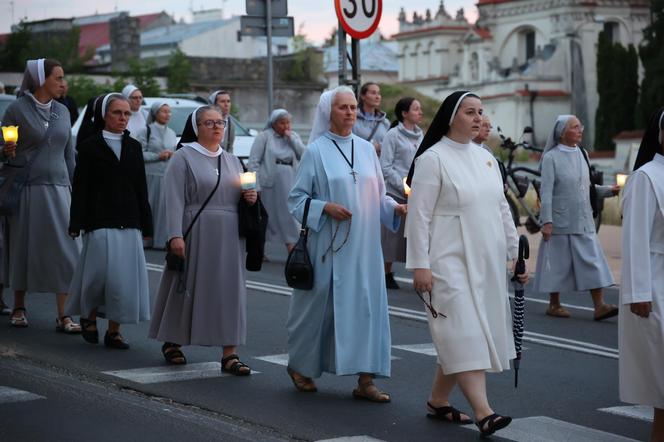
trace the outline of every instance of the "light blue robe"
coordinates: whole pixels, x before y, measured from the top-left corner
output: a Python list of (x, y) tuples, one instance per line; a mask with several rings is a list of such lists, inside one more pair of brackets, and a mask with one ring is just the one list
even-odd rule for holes
[[(391, 340), (380, 234), (381, 222), (393, 231), (399, 229), (400, 219), (394, 212), (397, 203), (386, 192), (379, 161), (371, 144), (355, 135), (341, 137), (328, 132), (309, 145), (303, 156), (288, 200), (289, 210), (298, 220), (302, 220), (306, 198), (312, 197), (307, 222), (310, 229), (308, 248), (314, 269), (314, 287), (311, 291), (294, 290), (288, 320), (289, 366), (304, 376), (319, 377), (323, 371), (340, 375), (372, 373), (380, 377), (390, 377), (390, 354)], [(353, 213), (351, 227), (347, 243), (337, 253), (328, 252), (323, 262), (323, 256), (331, 242), (337, 222), (322, 211), (327, 201), (341, 204)], [(355, 184), (350, 168), (330, 139), (334, 139), (350, 161), (351, 155), (351, 138), (355, 148), (354, 169), (358, 174)], [(333, 248), (338, 248), (343, 241), (350, 222), (342, 221)]]

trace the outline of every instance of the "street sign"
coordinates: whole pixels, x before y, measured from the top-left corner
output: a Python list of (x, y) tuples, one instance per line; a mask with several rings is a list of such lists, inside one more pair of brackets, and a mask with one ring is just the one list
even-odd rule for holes
[[(267, 31), (266, 20), (265, 16), (241, 16), (241, 34), (244, 36), (267, 36)], [(294, 22), (293, 17), (280, 17), (278, 18), (272, 18), (272, 37), (292, 37), (294, 34)]]
[(335, 8), (338, 19), (344, 30), (354, 39), (363, 39), (369, 37), (377, 29), (382, 13), (382, 0), (334, 0)]
[[(267, 10), (266, 5), (266, 0), (246, 0), (246, 14), (250, 16), (261, 16), (265, 18)], [(287, 17), (287, 0), (271, 0), (271, 17)]]

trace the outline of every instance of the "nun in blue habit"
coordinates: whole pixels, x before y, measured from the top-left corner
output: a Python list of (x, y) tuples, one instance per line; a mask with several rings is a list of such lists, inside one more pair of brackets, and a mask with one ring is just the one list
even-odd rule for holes
[(302, 220), (306, 199), (311, 198), (307, 222), (309, 229), (308, 248), (314, 269), (314, 286), (312, 290), (293, 290), (288, 321), (289, 373), (297, 390), (309, 392), (317, 391), (312, 378), (320, 377), (323, 372), (339, 375), (359, 375), (358, 386), (353, 392), (354, 397), (377, 402), (389, 402), (391, 397), (373, 385), (373, 377), (389, 377), (391, 340), (380, 234), (381, 223), (395, 232), (398, 228), (407, 208), (386, 195), (380, 164), (372, 145), (351, 132), (357, 115), (357, 103), (352, 90), (343, 86), (322, 94), (315, 117), (310, 143), (303, 156), (288, 201), (289, 210), (298, 221)]

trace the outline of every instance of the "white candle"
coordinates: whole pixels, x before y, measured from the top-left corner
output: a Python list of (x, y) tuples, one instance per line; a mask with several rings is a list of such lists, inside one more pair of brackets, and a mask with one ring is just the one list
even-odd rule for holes
[(16, 143), (18, 139), (18, 126), (2, 126), (2, 130), (3, 138), (5, 142), (11, 142)]
[(404, 193), (406, 196), (407, 198), (410, 194), (410, 190), (411, 190), (407, 183), (407, 177), (404, 177), (403, 180)]
[(256, 173), (254, 172), (248, 172), (240, 174), (240, 178), (241, 186), (243, 190), (251, 190), (256, 188)]
[(625, 184), (628, 177), (628, 175), (626, 174), (619, 173), (617, 174), (616, 175), (616, 184), (620, 187), (624, 187)]

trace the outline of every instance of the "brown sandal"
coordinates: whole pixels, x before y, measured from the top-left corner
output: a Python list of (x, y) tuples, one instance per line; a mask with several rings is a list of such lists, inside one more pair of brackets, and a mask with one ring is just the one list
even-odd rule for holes
[(387, 403), (391, 401), (390, 395), (386, 393), (379, 390), (371, 380), (363, 383), (358, 383), (358, 388), (354, 389), (352, 393), (354, 398), (367, 400), (372, 402), (381, 403)]
[(311, 378), (303, 376), (291, 368), (287, 366), (287, 371), (295, 387), (298, 391), (305, 392), (316, 392), (317, 388), (314, 382)]
[(617, 306), (610, 304), (604, 304), (599, 307), (598, 312), (594, 316), (594, 321), (601, 321), (619, 315), (619, 310)]
[(549, 306), (546, 311), (546, 315), (554, 317), (563, 318), (568, 318), (571, 316), (568, 310), (567, 310), (559, 304), (555, 305), (549, 305)]

